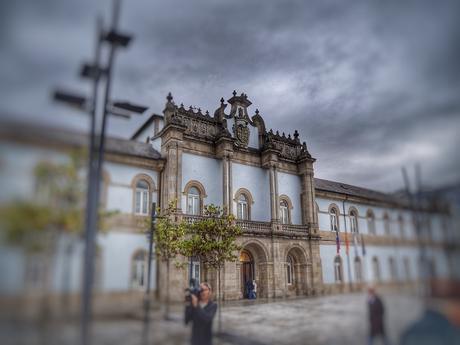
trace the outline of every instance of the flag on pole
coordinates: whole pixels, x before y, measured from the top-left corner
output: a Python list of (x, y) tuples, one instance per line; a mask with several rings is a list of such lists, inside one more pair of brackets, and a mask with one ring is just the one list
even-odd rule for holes
[(361, 237), (362, 253), (363, 258), (366, 254), (366, 250), (365, 246), (364, 239), (363, 235), (361, 233)]
[(347, 232), (345, 232), (345, 239), (346, 251), (346, 255), (349, 255), (349, 243), (348, 239)]
[(339, 233), (340, 232), (336, 231), (336, 238), (337, 254), (341, 253), (340, 252), (340, 242)]

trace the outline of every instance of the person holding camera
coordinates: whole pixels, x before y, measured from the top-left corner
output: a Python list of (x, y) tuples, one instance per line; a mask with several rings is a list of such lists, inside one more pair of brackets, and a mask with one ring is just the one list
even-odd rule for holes
[(197, 291), (191, 291), (190, 296), (185, 299), (190, 303), (186, 306), (185, 313), (185, 325), (192, 321), (192, 330), (191, 345), (212, 345), (212, 323), (217, 310), (217, 304), (211, 300), (211, 293), (212, 293), (210, 284), (203, 282)]

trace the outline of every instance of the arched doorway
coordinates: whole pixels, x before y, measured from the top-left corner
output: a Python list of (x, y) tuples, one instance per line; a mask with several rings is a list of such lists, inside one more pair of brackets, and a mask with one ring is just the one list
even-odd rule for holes
[(270, 292), (269, 289), (269, 267), (271, 267), (268, 262), (268, 255), (264, 244), (256, 240), (250, 240), (242, 245), (242, 248), (239, 259), (237, 263), (237, 271), (241, 277), (237, 281), (237, 290), (240, 294), (240, 298), (247, 298), (246, 284), (248, 281), (255, 280), (257, 285), (257, 298), (264, 297), (268, 297)]
[(255, 273), (254, 260), (252, 254), (247, 250), (242, 250), (240, 254), (240, 258), (239, 258), (241, 266), (241, 283), (243, 298), (248, 298), (248, 291), (247, 286), (248, 282), (252, 282), (255, 278)]
[(304, 295), (308, 294), (308, 271), (307, 258), (305, 252), (299, 247), (291, 247), (287, 252), (285, 262), (285, 287), (286, 295), (289, 296)]

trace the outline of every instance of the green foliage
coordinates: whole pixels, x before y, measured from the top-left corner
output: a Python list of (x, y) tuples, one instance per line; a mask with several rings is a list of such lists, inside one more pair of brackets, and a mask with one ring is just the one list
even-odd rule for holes
[(221, 268), (226, 261), (234, 261), (238, 258), (236, 254), (241, 248), (236, 243), (236, 238), (243, 233), (241, 228), (235, 224), (235, 219), (233, 215), (225, 214), (220, 206), (216, 206), (211, 204), (204, 207), (204, 218), (200, 219), (193, 223), (186, 226), (186, 238), (182, 241), (181, 248), (181, 254), (190, 257), (195, 256), (200, 257), (201, 261), (205, 266), (216, 269)]
[[(70, 161), (63, 163), (41, 162), (37, 164), (34, 170), (35, 185), (36, 189), (32, 200), (23, 200), (4, 205), (0, 209), (0, 224), (4, 232), (4, 239), (9, 243), (22, 246), (29, 250), (39, 250), (49, 238), (62, 233), (68, 233), (79, 234), (83, 229), (83, 224), (85, 217), (85, 180), (82, 176), (86, 156), (80, 151), (73, 151), (70, 155)], [(100, 211), (100, 227), (104, 229), (104, 221), (111, 213)]]
[(175, 201), (171, 201), (168, 206), (168, 207), (159, 218), (155, 228), (154, 238), (155, 242), (156, 253), (159, 258), (166, 261), (175, 257), (180, 253), (185, 234), (186, 227), (184, 222), (177, 222), (175, 218)]

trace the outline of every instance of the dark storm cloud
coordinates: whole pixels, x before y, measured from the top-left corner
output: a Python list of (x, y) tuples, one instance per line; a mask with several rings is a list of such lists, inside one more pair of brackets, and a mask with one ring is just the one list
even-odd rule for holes
[[(248, 94), (253, 103), (251, 111), (258, 107), (268, 127), (288, 132), (298, 129), (316, 158), (316, 176), (381, 189), (395, 189), (401, 186), (400, 167), (421, 162), (426, 183), (439, 184), (460, 179), (460, 165), (455, 156), (460, 124), (460, 23), (456, 17), (460, 9), (458, 1), (248, 1), (157, 1), (124, 1), (121, 23), (123, 29), (135, 35), (135, 40), (129, 49), (117, 55), (113, 97), (144, 103), (154, 112), (162, 112), (166, 92), (171, 91), (178, 103), (191, 104), (212, 111), (218, 106), (220, 97), (228, 98), (234, 89)], [(11, 2), (3, 12), (9, 35), (2, 35), (2, 45), (6, 53), (2, 58), (0, 90), (3, 95), (2, 106), (9, 111), (30, 114), (46, 114), (45, 121), (68, 110), (51, 105), (48, 95), (54, 85), (70, 85), (78, 90), (88, 91), (75, 77), (78, 63), (91, 57), (93, 45), (93, 20), (97, 12), (109, 13), (109, 2), (47, 0), (39, 2)], [(129, 123), (111, 119), (111, 133), (127, 138), (144, 118), (135, 118)], [(81, 127), (81, 117), (75, 114), (60, 122)], [(18, 104), (17, 99), (28, 99)]]

